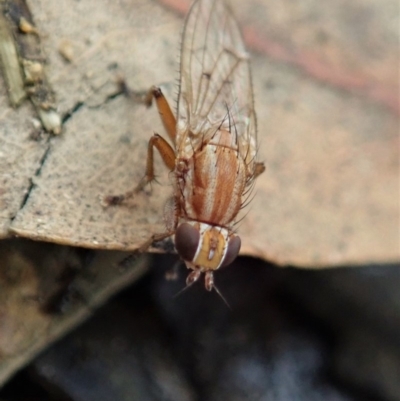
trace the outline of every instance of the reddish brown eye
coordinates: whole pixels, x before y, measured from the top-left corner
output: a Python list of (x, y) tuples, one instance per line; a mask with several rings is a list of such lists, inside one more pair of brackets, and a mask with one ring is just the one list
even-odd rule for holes
[(223, 261), (221, 265), (221, 267), (226, 266), (232, 263), (238, 255), (240, 250), (241, 245), (241, 241), (239, 236), (234, 236), (229, 239), (228, 244), (228, 248)]
[(199, 230), (187, 223), (182, 223), (177, 229), (175, 235), (175, 246), (178, 253), (185, 261), (193, 261), (195, 255), (197, 250), (200, 238)]

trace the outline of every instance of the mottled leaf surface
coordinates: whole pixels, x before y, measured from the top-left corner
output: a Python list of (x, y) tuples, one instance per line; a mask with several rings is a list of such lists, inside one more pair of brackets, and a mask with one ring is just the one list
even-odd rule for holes
[[(299, 3), (255, 1), (245, 3), (233, 0), (232, 7), (242, 26), (251, 55), (260, 144), (259, 159), (265, 162), (266, 171), (257, 181), (255, 197), (239, 229), (243, 244), (242, 251), (282, 264), (312, 267), (394, 261), (399, 259), (399, 184), (397, 67), (398, 63), (397, 29), (398, 19), (397, 2), (356, 1), (349, 4), (340, 0), (328, 3), (313, 1)], [(68, 2), (32, 2), (31, 7), (48, 59), (48, 75), (56, 92), (61, 114), (68, 116), (61, 135), (46, 142), (32, 142), (28, 137), (31, 112), (27, 106), (21, 118), (3, 102), (1, 116), (5, 128), (1, 133), (1, 181), (11, 176), (15, 180), (0, 187), (0, 203), (2, 207), (2, 235), (7, 236), (11, 232), (25, 237), (93, 248), (136, 249), (151, 233), (163, 231), (163, 204), (171, 192), (170, 181), (158, 158), (156, 167), (161, 185), (154, 184), (152, 194), (139, 194), (131, 208), (124, 207), (104, 209), (99, 203), (99, 195), (117, 194), (132, 188), (144, 174), (146, 143), (152, 132), (164, 133), (156, 113), (121, 96), (115, 96), (117, 75), (122, 74), (131, 88), (138, 90), (162, 84), (173, 105), (175, 100), (180, 34), (183, 24), (181, 14), (188, 6), (187, 2), (172, 1), (154, 2), (142, 0), (96, 3), (88, 0), (72, 4)], [(62, 43), (68, 43), (73, 52), (72, 62), (68, 63), (59, 51)], [(4, 143), (15, 148), (15, 153), (4, 152)]]

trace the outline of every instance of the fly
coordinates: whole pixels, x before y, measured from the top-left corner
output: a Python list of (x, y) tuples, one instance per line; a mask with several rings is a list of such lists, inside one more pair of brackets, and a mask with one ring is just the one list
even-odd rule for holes
[(148, 142), (146, 173), (134, 190), (119, 196), (110, 196), (105, 199), (107, 204), (119, 204), (140, 191), (155, 178), (153, 157), (154, 147), (158, 150), (164, 163), (174, 175), (173, 194), (165, 206), (166, 232), (152, 235), (137, 251), (144, 253), (153, 243), (172, 236), (176, 250), (191, 271), (186, 280), (188, 287), (205, 274), (205, 288), (210, 292), (214, 287), (214, 271), (231, 263), (239, 254), (241, 241), (234, 228), (240, 211), (248, 202), (256, 177), (264, 171), (264, 164), (257, 161), (257, 133), (249, 59), (239, 27), (230, 9), (223, 0), (197, 0), (192, 6), (186, 19), (182, 40), (179, 89), (176, 118), (160, 88), (152, 87), (147, 96), (148, 105), (155, 101), (165, 129), (172, 145), (160, 135), (154, 134)]

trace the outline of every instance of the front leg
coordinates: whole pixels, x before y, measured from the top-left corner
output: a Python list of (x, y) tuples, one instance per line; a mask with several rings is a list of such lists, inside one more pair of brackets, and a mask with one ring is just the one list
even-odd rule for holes
[(145, 252), (155, 243), (163, 240), (171, 236), (175, 233), (175, 229), (174, 231), (169, 231), (162, 233), (158, 233), (154, 234), (144, 243), (135, 251), (139, 253), (143, 253)]
[(134, 264), (137, 259), (141, 254), (145, 252), (156, 242), (162, 241), (162, 240), (171, 236), (175, 233), (175, 230), (170, 232), (169, 231), (162, 233), (154, 234), (145, 242), (138, 248), (126, 257), (119, 262), (118, 265), (120, 268), (125, 269)]
[(153, 86), (149, 91), (146, 97), (146, 104), (148, 107), (151, 106), (153, 97), (155, 99), (157, 108), (160, 115), (161, 120), (166, 131), (173, 144), (175, 144), (176, 130), (176, 119), (171, 109), (167, 100), (159, 87)]
[[(106, 196), (102, 200), (102, 204), (105, 206), (118, 205), (125, 203), (136, 194), (144, 189), (147, 184), (152, 182), (155, 178), (154, 169), (154, 156), (153, 147), (156, 147), (160, 154), (164, 163), (169, 169), (171, 171), (173, 171), (175, 167), (175, 150), (169, 145), (167, 141), (158, 134), (154, 134), (148, 144), (146, 171), (145, 175), (135, 188), (123, 194)], [(164, 127), (168, 135), (175, 145), (176, 127), (176, 120), (168, 103), (160, 88), (153, 86), (148, 92), (143, 101), (150, 108), (154, 97)], [(131, 92), (124, 83), (124, 90), (129, 96)]]
[(119, 84), (123, 93), (127, 96), (134, 99), (134, 100), (147, 106), (147, 107), (151, 107), (154, 99), (155, 99), (157, 109), (160, 115), (161, 120), (166, 131), (173, 144), (175, 144), (176, 130), (176, 119), (167, 100), (159, 87), (153, 86), (145, 93), (132, 91), (126, 84), (125, 80), (120, 80)]
[(179, 216), (179, 211), (178, 206), (174, 197), (170, 197), (164, 206), (164, 216), (166, 227), (166, 231), (162, 233), (152, 234), (146, 242), (145, 242), (131, 254), (120, 262), (118, 266), (125, 268), (135, 261), (140, 254), (145, 252), (156, 242), (158, 242), (175, 234)]

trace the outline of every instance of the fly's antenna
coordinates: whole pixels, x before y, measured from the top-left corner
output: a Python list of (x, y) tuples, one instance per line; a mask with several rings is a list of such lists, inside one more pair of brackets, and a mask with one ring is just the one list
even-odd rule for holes
[[(177, 298), (178, 297), (188, 290), (193, 284), (197, 282), (200, 275), (195, 277), (197, 278), (187, 283), (186, 286), (176, 293), (173, 297), (173, 299)], [(211, 289), (214, 289), (215, 291), (222, 300), (224, 304), (228, 307), (228, 309), (232, 311), (232, 309), (229, 304), (225, 297), (222, 294), (218, 288), (213, 282), (212, 285)]]
[(173, 297), (173, 299), (175, 299), (181, 295), (189, 289), (196, 281), (194, 281), (188, 284), (176, 293)]
[(222, 294), (218, 288), (217, 288), (215, 284), (213, 284), (213, 288), (215, 291), (217, 293), (224, 303), (228, 308), (228, 309), (232, 311), (232, 308), (231, 307), (224, 296)]

